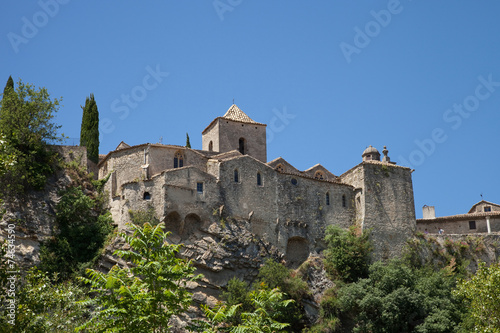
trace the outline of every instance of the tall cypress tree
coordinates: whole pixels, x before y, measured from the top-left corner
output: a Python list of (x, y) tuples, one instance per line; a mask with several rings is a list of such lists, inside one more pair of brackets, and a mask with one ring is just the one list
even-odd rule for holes
[(187, 148), (191, 148), (190, 139), (188, 133), (186, 133), (186, 146)]
[(95, 163), (98, 163), (99, 156), (99, 115), (97, 105), (94, 98), (94, 94), (90, 94), (90, 97), (86, 98), (85, 106), (82, 107), (83, 111), (81, 128), (80, 139), (80, 146), (85, 146), (87, 149), (87, 158)]
[(3, 92), (4, 96), (9, 90), (14, 91), (14, 82), (11, 76), (10, 75), (8, 79), (5, 87)]

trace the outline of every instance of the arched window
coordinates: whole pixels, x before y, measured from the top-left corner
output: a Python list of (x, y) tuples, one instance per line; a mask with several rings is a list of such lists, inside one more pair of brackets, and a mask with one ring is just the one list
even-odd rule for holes
[(314, 178), (320, 180), (324, 180), (324, 177), (323, 172), (319, 171), (316, 171)]
[(327, 192), (325, 197), (326, 205), (330, 205), (330, 196), (329, 192)]
[(246, 143), (244, 138), (240, 138), (239, 141), (239, 151), (241, 154), (245, 154)]
[(342, 195), (342, 207), (346, 207), (347, 206), (346, 203), (346, 196), (344, 195)]
[(174, 168), (184, 167), (183, 166), (183, 156), (181, 152), (179, 151), (177, 151), (174, 156)]
[(284, 168), (282, 164), (280, 164), (276, 167), (276, 171), (280, 172), (280, 173), (284, 172), (285, 169)]
[(213, 151), (213, 143), (211, 140), (209, 143), (208, 149), (209, 151)]
[(239, 181), (239, 172), (236, 168), (234, 171), (234, 182), (238, 183)]
[(257, 184), (258, 186), (262, 186), (262, 178), (260, 173), (257, 173)]
[(151, 198), (151, 194), (148, 192), (144, 192), (143, 196), (143, 200), (150, 200)]

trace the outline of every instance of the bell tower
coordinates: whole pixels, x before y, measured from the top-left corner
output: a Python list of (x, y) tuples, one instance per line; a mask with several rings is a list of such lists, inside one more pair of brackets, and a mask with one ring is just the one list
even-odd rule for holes
[(213, 120), (205, 129), (202, 133), (202, 149), (221, 153), (236, 150), (243, 154), (249, 155), (263, 162), (267, 162), (266, 131), (266, 125), (253, 120), (237, 106), (233, 104), (224, 115)]

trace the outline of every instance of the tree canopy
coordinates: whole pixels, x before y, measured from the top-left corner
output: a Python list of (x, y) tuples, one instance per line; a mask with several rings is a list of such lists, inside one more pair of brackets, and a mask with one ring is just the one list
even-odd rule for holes
[(60, 127), (52, 121), (58, 109), (61, 99), (51, 99), (46, 89), (42, 88), (37, 89), (32, 85), (19, 80), (16, 89), (11, 89), (10, 79), (0, 102), (0, 136), (3, 140), (9, 155), (15, 156), (16, 161), (5, 170), (1, 180), (4, 185), (0, 191), (3, 196), (13, 192), (19, 193), (31, 188), (39, 190), (45, 185), (46, 177), (51, 171), (51, 160), (52, 154), (45, 148), (48, 143), (60, 142), (62, 138), (57, 136), (57, 131)]
[(467, 304), (468, 312), (462, 325), (467, 331), (482, 332), (500, 332), (500, 263), (492, 263), (488, 268), (484, 263), (480, 263), (479, 267), (475, 275), (469, 280), (461, 280), (456, 291), (456, 295), (462, 298)]

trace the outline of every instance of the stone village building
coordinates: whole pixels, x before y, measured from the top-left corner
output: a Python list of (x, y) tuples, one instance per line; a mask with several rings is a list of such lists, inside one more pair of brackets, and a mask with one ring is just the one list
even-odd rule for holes
[(464, 234), (485, 233), (500, 232), (500, 205), (483, 200), (470, 207), (469, 213), (450, 216), (436, 217), (434, 206), (423, 206), (423, 218), (417, 220), (417, 231), (424, 233), (438, 233), (441, 228), (445, 234)]
[(166, 224), (166, 228), (173, 233), (171, 237), (175, 242), (186, 242), (190, 237), (222, 217), (249, 221), (251, 231), (263, 241), (273, 244), (286, 255), (287, 261), (298, 263), (306, 259), (310, 253), (319, 252), (326, 247), (323, 240), (326, 226), (337, 225), (344, 228), (354, 225), (370, 229), (375, 248), (375, 258), (388, 258), (400, 253), (407, 238), (412, 236), (416, 228), (416, 224), (411, 170), (390, 161), (388, 151), (384, 148), (382, 161), (379, 151), (371, 146), (362, 153), (362, 162), (340, 175), (336, 176), (319, 163), (302, 172), (280, 157), (268, 162), (266, 144), (266, 125), (255, 121), (233, 104), (223, 116), (215, 118), (202, 132), (202, 150), (173, 145), (148, 143), (130, 146), (123, 142), (113, 151), (101, 157), (98, 167), (100, 180), (110, 174), (106, 189), (109, 193), (109, 205), (114, 220), (121, 229), (130, 221), (129, 211), (153, 207), (158, 218)]

